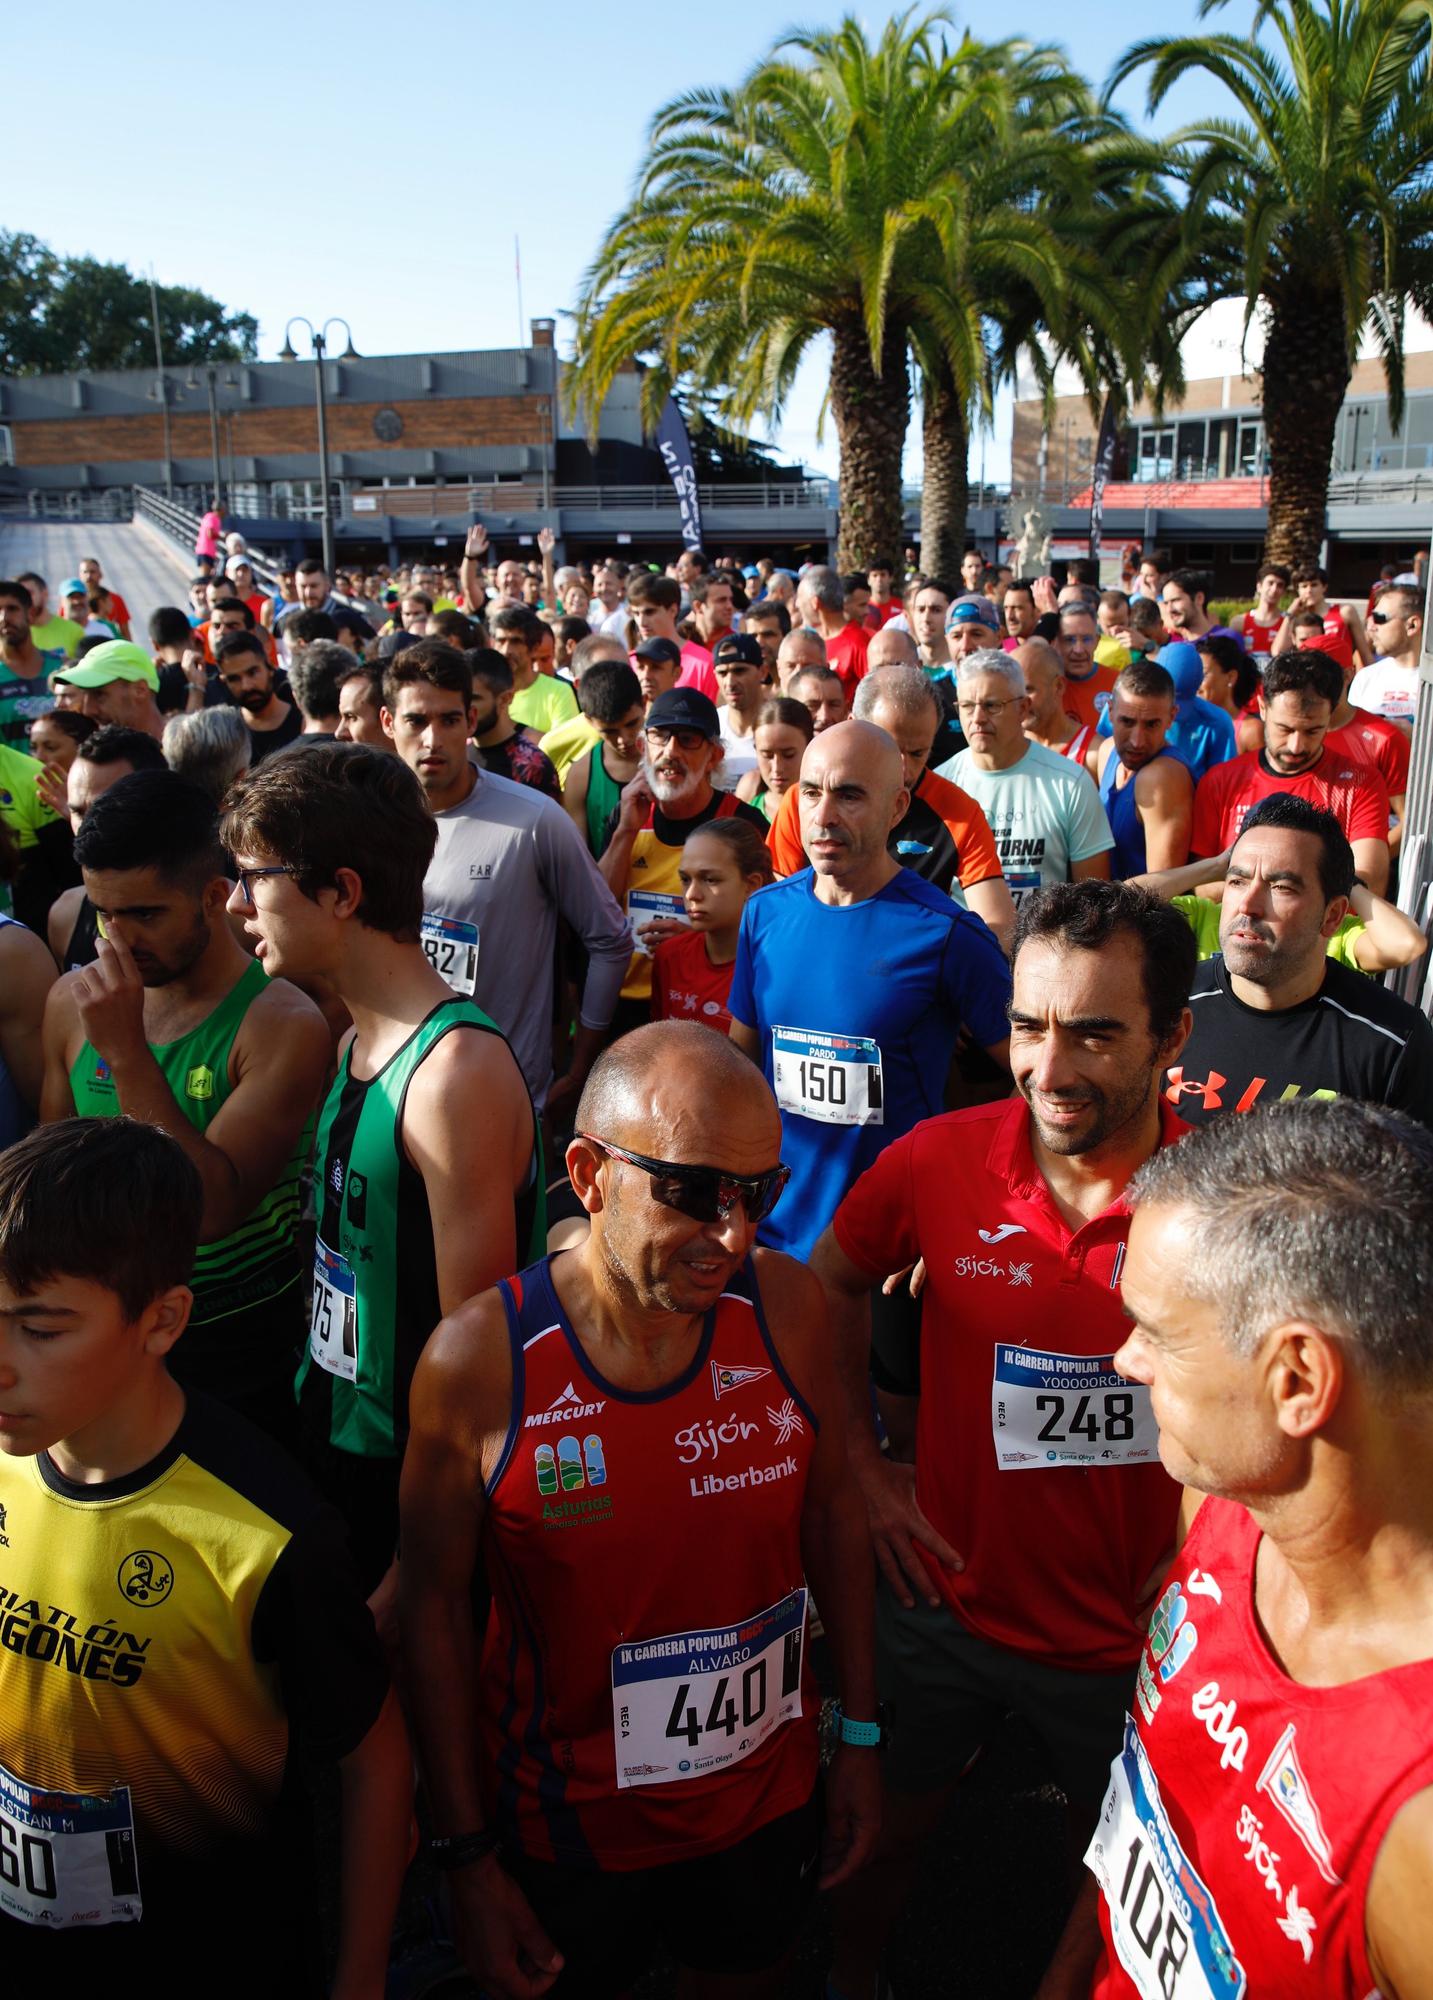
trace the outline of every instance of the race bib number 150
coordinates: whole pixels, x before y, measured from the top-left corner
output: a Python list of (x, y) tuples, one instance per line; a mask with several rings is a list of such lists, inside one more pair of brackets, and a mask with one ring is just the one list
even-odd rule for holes
[(842, 1125), (882, 1125), (885, 1117), (881, 1049), (872, 1039), (775, 1025), (772, 1030), (773, 1087), (780, 1108), (820, 1122)]

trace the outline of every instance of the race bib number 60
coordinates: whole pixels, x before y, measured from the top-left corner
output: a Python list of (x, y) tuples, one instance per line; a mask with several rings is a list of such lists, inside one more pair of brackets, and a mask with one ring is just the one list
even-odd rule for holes
[(140, 1920), (141, 1910), (130, 1793), (127, 1786), (116, 1786), (105, 1796), (49, 1792), (31, 1786), (0, 1765), (0, 1910), (35, 1927), (57, 1930)]
[(842, 1125), (881, 1125), (885, 1122), (881, 1048), (872, 1039), (775, 1025), (772, 1030), (773, 1085), (779, 1108), (821, 1122)]
[(734, 1765), (748, 1756), (786, 1720), (802, 1715), (801, 1677), (805, 1643), (807, 1593), (803, 1587), (774, 1606), (738, 1624), (632, 1642), (614, 1648), (611, 1666), (616, 1777), (619, 1789), (687, 1781)]
[(1000, 1343), (996, 1345), (992, 1387), (992, 1433), (1000, 1470), (1070, 1465), (1088, 1466), (1154, 1463), (1158, 1458), (1158, 1435), (1148, 1389), (1117, 1373), (1111, 1356), (1075, 1356)]

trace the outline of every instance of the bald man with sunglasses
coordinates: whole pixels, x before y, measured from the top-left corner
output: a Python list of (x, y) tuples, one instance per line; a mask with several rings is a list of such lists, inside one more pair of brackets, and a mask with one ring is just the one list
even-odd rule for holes
[[(456, 1937), (482, 1988), (509, 1997), (569, 1990), (591, 2000), (626, 1992), (659, 1942), (713, 2000), (759, 2000), (784, 1993), (789, 1954), (814, 1889), (845, 1881), (871, 1853), (879, 1821), (878, 1725), (872, 1663), (872, 1561), (864, 1508), (848, 1473), (821, 1290), (804, 1266), (754, 1243), (785, 1185), (779, 1111), (760, 1073), (732, 1046), (689, 1022), (639, 1028), (598, 1058), (579, 1103), (567, 1170), (592, 1227), (582, 1247), (549, 1256), (465, 1305), (438, 1326), (415, 1372), (402, 1491), (401, 1616), (414, 1712), (436, 1828), (434, 1858), (451, 1872)], [(831, 1645), (842, 1710), (822, 1811), (817, 1739), (819, 1700), (806, 1657), (812, 1596)], [(493, 1595), (481, 1645), (469, 1602), (478, 1563)]]

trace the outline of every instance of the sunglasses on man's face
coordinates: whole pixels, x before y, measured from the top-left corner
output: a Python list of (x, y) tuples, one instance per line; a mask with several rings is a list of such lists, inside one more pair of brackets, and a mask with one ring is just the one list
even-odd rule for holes
[(750, 1177), (736, 1176), (712, 1167), (669, 1162), (636, 1153), (583, 1133), (576, 1135), (603, 1153), (637, 1167), (649, 1176), (654, 1200), (704, 1225), (726, 1220), (739, 1201), (750, 1223), (757, 1224), (772, 1211), (790, 1177), (791, 1169), (783, 1163), (763, 1174)]
[(1375, 610), (1369, 614), (1369, 622), (1380, 626), (1397, 617), (1403, 616), (1405, 614), (1397, 614), (1379, 610)]

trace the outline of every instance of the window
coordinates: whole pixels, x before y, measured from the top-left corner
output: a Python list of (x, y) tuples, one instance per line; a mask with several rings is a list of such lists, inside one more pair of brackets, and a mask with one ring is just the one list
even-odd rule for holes
[(14, 464), (12, 431), (8, 424), (0, 424), (0, 467), (9, 467)]

